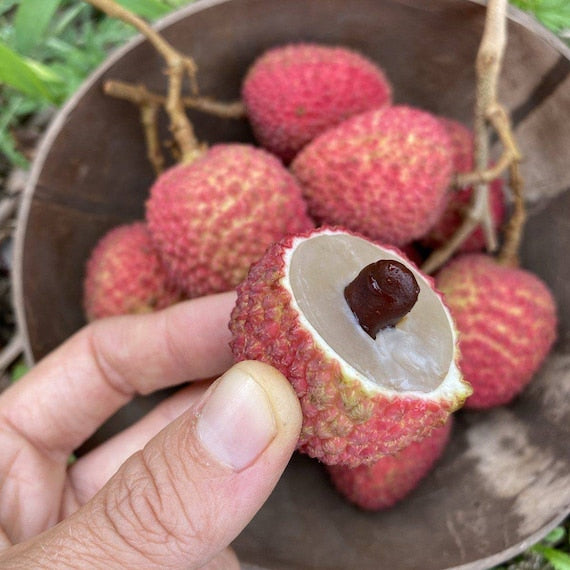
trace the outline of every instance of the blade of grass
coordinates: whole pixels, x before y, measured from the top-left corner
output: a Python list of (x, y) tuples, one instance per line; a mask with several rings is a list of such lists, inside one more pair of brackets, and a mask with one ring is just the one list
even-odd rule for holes
[(41, 43), (45, 36), (46, 31), (56, 11), (62, 2), (62, 0), (21, 0), (16, 12), (14, 19), (14, 46), (17, 51), (24, 55), (31, 55), (35, 47)]
[(552, 565), (555, 570), (570, 570), (570, 555), (566, 553), (556, 549), (539, 544), (538, 544), (530, 548), (542, 556)]
[(119, 4), (146, 19), (153, 20), (167, 14), (171, 9), (166, 3), (159, 0), (117, 0)]

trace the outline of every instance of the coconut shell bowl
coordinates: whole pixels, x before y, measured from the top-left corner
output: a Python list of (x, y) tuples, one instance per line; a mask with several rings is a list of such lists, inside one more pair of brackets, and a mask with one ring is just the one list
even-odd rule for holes
[[(524, 157), (522, 164), (528, 217), (521, 250), (521, 265), (537, 273), (552, 289), (559, 309), (558, 341), (530, 385), (511, 404), (483, 412), (462, 410), (457, 414), (451, 441), (435, 468), (410, 495), (391, 509), (374, 513), (357, 509), (336, 493), (320, 463), (296, 453), (270, 498), (233, 544), (245, 568), (281, 570), (297, 569), (396, 569), (400, 570), (487, 569), (528, 548), (564, 519), (570, 511), (570, 266), (567, 255), (570, 233), (570, 49), (521, 12), (509, 12), (508, 41), (499, 84), (499, 97), (512, 118), (514, 134)], [(138, 110), (130, 103), (104, 95), (102, 86), (108, 78), (144, 84), (152, 91), (165, 92), (164, 63), (147, 41), (138, 37), (107, 59), (57, 115), (41, 144), (23, 200), (17, 228), (14, 279), (16, 311), (30, 363), (36, 362), (85, 324), (81, 300), (85, 263), (96, 241), (113, 226), (144, 217), (144, 204), (154, 173), (147, 159)], [(475, 60), (485, 21), (484, 3), (465, 0), (208, 0), (199, 0), (158, 23), (164, 38), (198, 62), (200, 93), (223, 101), (238, 100), (244, 71), (261, 52), (274, 45), (303, 40), (350, 46), (378, 62), (393, 82), (395, 103), (408, 103), (471, 125), (475, 100)], [(198, 138), (210, 144), (223, 141), (254, 141), (246, 119), (226, 119), (189, 110)], [(87, 446), (103, 440), (145, 414), (164, 394), (134, 400), (104, 425)]]

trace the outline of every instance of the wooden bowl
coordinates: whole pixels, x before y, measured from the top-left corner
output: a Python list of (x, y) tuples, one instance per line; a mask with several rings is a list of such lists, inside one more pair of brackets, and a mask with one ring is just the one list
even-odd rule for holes
[[(522, 13), (512, 11), (509, 22), (509, 39), (500, 85), (500, 97), (512, 116), (516, 136), (523, 152), (529, 218), (522, 251), (522, 264), (539, 274), (553, 289), (560, 309), (559, 342), (532, 384), (512, 405), (481, 413), (459, 412), (451, 443), (439, 465), (414, 493), (390, 511), (366, 514), (347, 504), (333, 490), (319, 463), (296, 455), (270, 499), (234, 544), (241, 560), (252, 568), (289, 569), (399, 569), (488, 568), (527, 548), (567, 515), (570, 503), (570, 265), (566, 259), (570, 239), (570, 50)], [(82, 326), (81, 285), (85, 262), (97, 239), (112, 226), (143, 217), (143, 205), (153, 174), (147, 162), (137, 111), (130, 104), (104, 96), (101, 83), (110, 78), (143, 83), (155, 91), (164, 91), (163, 63), (147, 42), (138, 38), (109, 58), (60, 112), (42, 142), (24, 198), (18, 223), (14, 283), (17, 314), (30, 361), (37, 361)], [(168, 40), (197, 60), (201, 92), (226, 101), (239, 97), (241, 80), (248, 65), (266, 48), (297, 39), (352, 46), (380, 63), (394, 84), (395, 102), (412, 104), (470, 124), (474, 105), (474, 62), (484, 23), (484, 7), (478, 2), (463, 0), (219, 0), (201, 0), (163, 20), (159, 26)], [(199, 137), (206, 141), (252, 141), (247, 122), (191, 114)], [(163, 395), (133, 401), (100, 430), (92, 444), (134, 421)]]

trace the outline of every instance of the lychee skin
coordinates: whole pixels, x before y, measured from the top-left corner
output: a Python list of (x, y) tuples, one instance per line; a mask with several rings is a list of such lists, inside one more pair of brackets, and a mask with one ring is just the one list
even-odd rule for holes
[(390, 508), (410, 494), (429, 473), (443, 453), (450, 437), (452, 422), (452, 415), (444, 426), (435, 429), (426, 437), (420, 441), (414, 442), (396, 454), (383, 457), (374, 463), (361, 465), (353, 468), (340, 465), (326, 466), (332, 482), (339, 493), (350, 502), (365, 510), (377, 511)]
[(274, 366), (288, 378), (299, 397), (304, 419), (299, 441), (297, 447), (299, 451), (330, 465), (339, 464), (354, 466), (397, 452), (411, 443), (428, 435), (433, 428), (443, 425), (453, 411), (460, 408), (465, 398), (471, 391), (467, 384), (464, 394), (444, 392), (436, 401), (393, 392), (371, 392), (357, 379), (345, 373), (338, 359), (332, 359), (327, 355), (300, 321), (298, 311), (293, 307), (291, 294), (282, 284), (286, 271), (285, 254), (298, 236), (290, 235), (269, 247), (265, 255), (251, 267), (247, 279), (237, 288), (238, 296), (229, 324), (232, 337), (230, 344), (236, 361), (249, 359), (262, 361)]
[(555, 301), (547, 286), (535, 275), (527, 270), (500, 265), (490, 256), (475, 253), (458, 256), (442, 268), (436, 277), (436, 285), (442, 292), (459, 331), (460, 367), (465, 379), (472, 385), (474, 392), (466, 401), (465, 408), (484, 409), (508, 403), (524, 389), (549, 353), (557, 334), (557, 315)]
[(279, 156), (287, 165), (303, 146), (325, 130), (360, 112), (390, 104), (392, 90), (388, 80), (380, 67), (355, 51), (342, 47), (336, 47), (307, 43), (300, 43), (276, 47), (262, 54), (253, 64), (246, 75), (242, 89), (242, 98), (256, 138), (262, 146)]
[(371, 239), (400, 246), (424, 235), (438, 219), (445, 205), (445, 195), (451, 181), (452, 169), (452, 152), (449, 138), (440, 121), (428, 112), (407, 106), (393, 106), (360, 114), (327, 131), (308, 144), (297, 156), (291, 166), (292, 172), (300, 180), (310, 213), (318, 222), (342, 226), (365, 235)]
[(134, 222), (111, 229), (98, 241), (87, 262), (84, 284), (83, 306), (88, 321), (110, 316), (151, 312), (171, 305), (182, 299), (181, 294), (168, 280), (166, 271), (153, 244), (145, 222)]
[[(429, 248), (438, 248), (447, 242), (459, 228), (465, 217), (465, 213), (471, 202), (473, 191), (472, 187), (458, 189), (452, 188), (447, 192), (445, 209), (436, 223), (421, 241), (422, 245)], [(473, 133), (468, 127), (457, 121), (445, 118), (440, 118), (450, 137), (453, 150), (454, 173), (466, 173), (473, 171), (473, 154), (474, 140)], [(504, 221), (505, 215), (505, 204), (502, 179), (498, 178), (489, 183), (489, 200), (491, 216), (494, 228), (498, 229)], [(458, 249), (458, 253), (467, 253), (485, 250), (485, 239), (482, 229), (479, 227), (473, 231)]]
[(174, 282), (190, 297), (194, 297), (231, 290), (245, 278), (249, 265), (260, 257), (268, 245), (288, 233), (302, 231), (315, 225), (308, 215), (298, 183), (277, 158), (265, 151), (246, 144), (220, 144), (212, 147), (201, 157), (189, 164), (176, 165), (159, 176), (152, 187), (146, 205), (146, 215), (151, 235)]

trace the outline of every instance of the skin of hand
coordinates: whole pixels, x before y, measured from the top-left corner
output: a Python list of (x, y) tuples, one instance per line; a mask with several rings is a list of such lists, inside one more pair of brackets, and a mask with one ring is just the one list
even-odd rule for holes
[[(184, 302), (157, 313), (103, 319), (87, 325), (0, 395), (0, 568), (72, 568), (174, 568), (240, 568), (236, 557), (229, 545), (258, 511), (273, 489), (295, 449), (301, 425), (300, 405), (289, 383), (276, 369), (259, 362), (247, 361), (232, 365), (227, 323), (236, 296), (232, 292)], [(69, 465), (68, 457), (112, 415), (136, 395), (187, 383), (143, 418)], [(213, 383), (197, 380), (218, 377)]]

